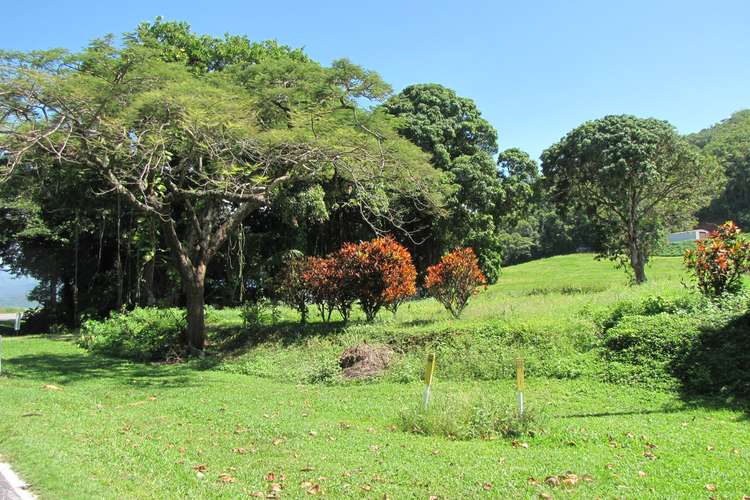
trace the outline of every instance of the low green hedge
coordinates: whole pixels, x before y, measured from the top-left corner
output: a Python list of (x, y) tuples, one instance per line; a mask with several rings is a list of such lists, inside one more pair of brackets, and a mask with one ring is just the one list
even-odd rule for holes
[(180, 340), (186, 326), (184, 311), (176, 308), (163, 309), (155, 308), (137, 308), (128, 312), (114, 312), (106, 320), (87, 320), (82, 323), (79, 345), (91, 351), (118, 357), (142, 361), (165, 360), (169, 355), (180, 352)]

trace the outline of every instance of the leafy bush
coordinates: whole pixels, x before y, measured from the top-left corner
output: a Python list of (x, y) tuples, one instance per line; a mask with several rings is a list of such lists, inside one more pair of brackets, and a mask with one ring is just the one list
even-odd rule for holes
[(620, 301), (602, 313), (594, 314), (594, 320), (602, 333), (615, 326), (626, 316), (650, 316), (662, 313), (679, 314), (697, 313), (710, 305), (698, 295), (693, 295), (671, 298), (655, 295), (632, 301)]
[(276, 324), (280, 318), (280, 312), (277, 303), (265, 297), (261, 297), (253, 301), (244, 303), (240, 312), (244, 328), (257, 328), (269, 323)]
[(606, 331), (603, 339), (604, 357), (607, 362), (604, 369), (607, 380), (618, 383), (644, 383), (653, 387), (668, 388), (675, 386), (675, 382), (673, 370), (674, 364), (684, 357), (690, 348), (699, 331), (699, 319), (690, 315), (675, 315), (662, 312), (651, 316), (624, 316), (617, 325)]
[(497, 437), (516, 438), (526, 436), (533, 436), (541, 432), (543, 416), (532, 409), (526, 408), (523, 414), (519, 414), (515, 405), (500, 404), (489, 399), (473, 402), (465, 398), (445, 396), (434, 398), (427, 411), (420, 405), (405, 409), (399, 413), (399, 425), (402, 431), (425, 435), (441, 435), (453, 440), (492, 439)]
[(470, 297), (478, 293), (480, 286), (486, 286), (486, 280), (479, 267), (476, 256), (471, 248), (463, 248), (454, 251), (442, 257), (439, 263), (428, 268), (425, 286), (429, 294), (438, 300), (454, 317), (458, 318), (467, 304)]
[(307, 286), (304, 279), (304, 274), (308, 269), (309, 259), (299, 258), (292, 258), (281, 273), (276, 288), (276, 292), (281, 301), (300, 314), (300, 320), (303, 324), (307, 321), (308, 305), (311, 301), (311, 291)]
[(129, 312), (113, 312), (107, 320), (87, 320), (82, 323), (79, 345), (91, 351), (141, 361), (163, 360), (180, 352), (181, 338), (186, 327), (185, 314), (181, 309), (137, 308)]
[(692, 274), (696, 277), (698, 289), (706, 296), (717, 297), (727, 293), (737, 292), (741, 287), (741, 276), (750, 270), (750, 242), (745, 241), (740, 237), (741, 231), (732, 221), (728, 221), (710, 234), (706, 240), (697, 242), (695, 250), (688, 250), (684, 257), (685, 263)]
[(649, 297), (639, 302), (622, 302), (615, 306), (601, 323), (602, 356), (606, 362), (603, 368), (605, 379), (617, 383), (642, 383), (653, 387), (668, 388), (680, 387), (694, 393), (712, 393), (723, 392), (750, 397), (750, 379), (746, 368), (750, 363), (750, 315), (747, 311), (749, 299), (746, 294), (729, 294), (719, 298), (705, 299), (690, 297), (675, 299), (666, 299), (659, 296)]
[(372, 321), (381, 308), (390, 306), (394, 312), (402, 301), (416, 293), (416, 270), (412, 262), (411, 256), (407, 249), (398, 243), (390, 235), (357, 244), (347, 243), (333, 256), (342, 278), (337, 285), (341, 287), (348, 286), (352, 296), (357, 299), (368, 321)]
[(724, 315), (716, 316), (701, 327), (699, 334), (685, 354), (678, 359), (674, 366), (674, 372), (680, 379), (684, 388), (690, 392), (711, 395), (721, 395), (725, 397), (749, 399), (750, 395), (750, 325), (750, 313), (732, 316), (726, 311)]

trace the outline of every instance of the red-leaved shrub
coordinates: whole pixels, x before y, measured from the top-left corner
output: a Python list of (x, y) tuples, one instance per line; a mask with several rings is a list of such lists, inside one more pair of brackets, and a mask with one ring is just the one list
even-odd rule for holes
[(459, 317), (472, 295), (478, 293), (481, 286), (486, 287), (486, 279), (479, 267), (477, 258), (472, 248), (464, 248), (455, 250), (443, 256), (440, 262), (428, 268), (425, 286), (429, 294), (440, 302), (455, 318)]
[(416, 272), (410, 253), (390, 236), (387, 236), (356, 244), (347, 242), (334, 256), (340, 275), (340, 286), (348, 288), (352, 297), (357, 299), (368, 321), (372, 321), (383, 306), (394, 312), (402, 301), (416, 293)]
[(303, 276), (309, 296), (309, 300), (316, 305), (323, 321), (329, 321), (333, 311), (338, 310), (347, 321), (348, 319), (352, 304), (354, 300), (346, 287), (342, 287), (342, 275), (339, 264), (334, 256), (324, 258), (314, 257), (308, 257), (306, 268)]
[(685, 264), (697, 280), (697, 286), (703, 295), (716, 297), (728, 292), (737, 292), (741, 287), (741, 276), (750, 270), (750, 242), (744, 241), (740, 236), (741, 230), (734, 222), (728, 221), (710, 234), (707, 239), (697, 242), (695, 249), (686, 251), (684, 257)]

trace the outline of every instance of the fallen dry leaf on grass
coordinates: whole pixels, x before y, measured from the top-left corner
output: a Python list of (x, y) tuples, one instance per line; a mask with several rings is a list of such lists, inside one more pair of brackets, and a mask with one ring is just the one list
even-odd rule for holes
[(235, 448), (231, 451), (235, 452), (233, 453), (242, 454), (240, 455), (248, 453), (246, 452), (248, 451), (244, 448), (240, 447), (239, 448)]
[(553, 499), (553, 496), (549, 493), (544, 492), (539, 494), (539, 498), (546, 500), (550, 500)]
[(206, 472), (208, 467), (207, 466), (206, 464), (199, 464), (193, 466), (192, 469), (198, 472)]
[(482, 486), (485, 491), (490, 491), (492, 488), (493, 487), (491, 483), (484, 483)]
[(642, 478), (647, 476), (646, 472), (645, 472), (641, 470), (639, 470), (638, 473), (639, 476), (642, 477)]
[(529, 448), (529, 444), (526, 442), (520, 442), (516, 440), (511, 441), (511, 445), (515, 448)]
[(61, 391), (64, 389), (60, 387), (52, 384), (45, 384), (41, 387), (44, 389), (54, 391)]
[(272, 444), (273, 446), (277, 446), (283, 443), (283, 439), (279, 438), (275, 438), (272, 440)]
[(657, 456), (653, 454), (653, 453), (649, 451), (645, 451), (642, 455), (650, 460), (656, 460), (657, 458)]
[(223, 473), (218, 476), (218, 481), (224, 483), (235, 483), (236, 479), (232, 476), (231, 475), (226, 473)]
[(707, 491), (714, 492), (718, 489), (717, 488), (715, 484), (706, 484), (705, 487)]
[(365, 491), (371, 491), (372, 488), (371, 485), (367, 484), (365, 484), (361, 486), (361, 489)]
[[(589, 474), (579, 475), (569, 471), (564, 474), (558, 475), (550, 475), (545, 478), (544, 483), (552, 487), (561, 486), (570, 487), (574, 486), (580, 482), (590, 482), (595, 479)], [(529, 484), (537, 486), (541, 484), (538, 480), (530, 476), (527, 480)]]
[(276, 493), (280, 492), (283, 488), (283, 487), (284, 486), (279, 483), (272, 483), (270, 486), (270, 492), (272, 493)]

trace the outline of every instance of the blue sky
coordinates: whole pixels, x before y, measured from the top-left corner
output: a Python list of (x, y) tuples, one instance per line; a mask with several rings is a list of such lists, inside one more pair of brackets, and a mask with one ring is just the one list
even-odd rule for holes
[(618, 1), (406, 1), (350, 2), (336, 1), (160, 1), (129, 0), (125, 2), (39, 0), (35, 2), (7, 1), (3, 7), (0, 49), (25, 49), (61, 46), (77, 50), (94, 37), (131, 30), (139, 22), (160, 15), (167, 19), (189, 21), (196, 32), (220, 35), (224, 33), (247, 34), (252, 40), (273, 38), (293, 46), (303, 46), (312, 57), (324, 63), (343, 56), (378, 72), (398, 90), (411, 83), (438, 82), (474, 99), (486, 118), (498, 129), (501, 148), (520, 147), (535, 156), (581, 122), (617, 112), (667, 119), (683, 133), (693, 132), (717, 122), (737, 110), (750, 107), (750, 37), (748, 1), (638, 0)]

